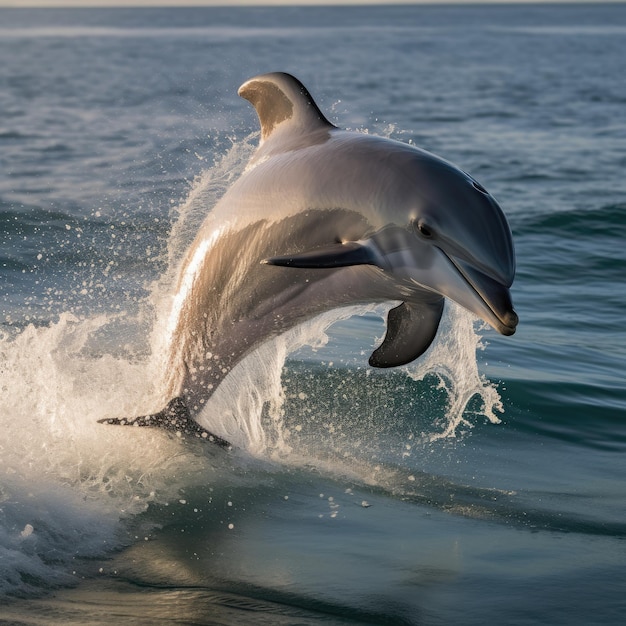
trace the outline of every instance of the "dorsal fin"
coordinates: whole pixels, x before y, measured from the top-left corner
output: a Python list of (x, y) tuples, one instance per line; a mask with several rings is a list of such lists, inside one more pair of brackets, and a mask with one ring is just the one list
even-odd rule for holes
[(287, 73), (276, 72), (257, 76), (246, 81), (238, 90), (238, 94), (250, 102), (255, 108), (261, 125), (262, 141), (266, 140), (279, 125), (284, 125), (295, 131), (310, 132), (319, 128), (332, 128), (333, 126), (324, 116), (305, 87), (299, 80)]

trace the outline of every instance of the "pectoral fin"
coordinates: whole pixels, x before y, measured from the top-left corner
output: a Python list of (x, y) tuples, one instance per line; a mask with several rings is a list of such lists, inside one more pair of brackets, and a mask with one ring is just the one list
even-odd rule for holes
[(320, 269), (336, 268), (357, 265), (378, 265), (379, 261), (374, 251), (369, 246), (359, 242), (348, 242), (346, 243), (339, 243), (298, 254), (275, 257), (264, 260), (266, 264), (286, 267)]
[(374, 367), (384, 368), (404, 365), (412, 361), (424, 353), (432, 342), (437, 332), (444, 306), (444, 299), (440, 298), (431, 302), (420, 304), (409, 304), (405, 302), (389, 311), (387, 322), (387, 331), (384, 341), (372, 354), (369, 360), (369, 364)]

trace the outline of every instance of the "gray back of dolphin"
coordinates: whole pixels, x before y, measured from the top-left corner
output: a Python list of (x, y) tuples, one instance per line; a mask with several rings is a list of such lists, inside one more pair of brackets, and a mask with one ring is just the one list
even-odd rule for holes
[(185, 427), (199, 436), (212, 436), (192, 422), (222, 379), (243, 358), (267, 340), (323, 312), (346, 305), (399, 300), (403, 303), (389, 312), (386, 337), (368, 361), (375, 367), (393, 367), (411, 362), (426, 350), (437, 333), (445, 297), (450, 297), (505, 334), (513, 334), (517, 322), (508, 291), (514, 277), (515, 265), (511, 233), (499, 205), (474, 179), (443, 159), (403, 143), (338, 129), (325, 118), (303, 85), (289, 74), (275, 73), (256, 77), (243, 84), (238, 93), (254, 105), (261, 125), (261, 143), (242, 176), (226, 193), (205, 220), (183, 263), (168, 326), (169, 349), (166, 394), (172, 399), (164, 411), (131, 421), (139, 425), (163, 425), (178, 429)]

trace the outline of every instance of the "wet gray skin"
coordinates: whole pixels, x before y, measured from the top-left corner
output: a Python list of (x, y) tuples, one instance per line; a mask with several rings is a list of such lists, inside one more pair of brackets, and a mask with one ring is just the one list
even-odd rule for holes
[(369, 359), (370, 366), (391, 367), (410, 363), (428, 348), (436, 334), (447, 296), (505, 335), (514, 334), (517, 323), (509, 292), (516, 268), (511, 234), (505, 216), (493, 197), (473, 178), (445, 160), (407, 144), (365, 134), (340, 130), (328, 122), (301, 83), (289, 74), (275, 73), (256, 77), (243, 84), (238, 93), (254, 105), (261, 124), (261, 143), (241, 177), (228, 191), (205, 220), (183, 262), (167, 330), (169, 349), (167, 363), (166, 408), (158, 413), (132, 420), (106, 420), (110, 423), (163, 426), (209, 438), (226, 447), (229, 443), (209, 433), (193, 421), (222, 379), (244, 357), (267, 340), (325, 311), (348, 305), (394, 301), (403, 302), (389, 312), (386, 337)]

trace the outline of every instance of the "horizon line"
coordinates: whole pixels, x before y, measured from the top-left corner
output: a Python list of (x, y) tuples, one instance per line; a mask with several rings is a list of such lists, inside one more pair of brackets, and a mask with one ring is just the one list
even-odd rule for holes
[(0, 0), (0, 8), (155, 8), (224, 7), (257, 7), (340, 6), (411, 5), (495, 5), (528, 4), (538, 5), (545, 4), (617, 4), (626, 2), (626, 0), (393, 0), (389, 1), (383, 0), (183, 0), (179, 2), (172, 0)]

